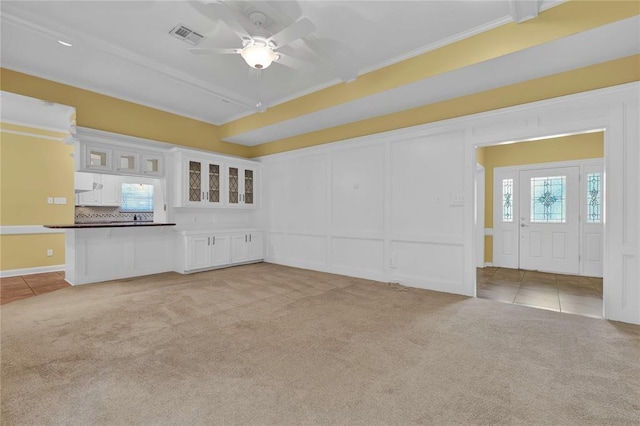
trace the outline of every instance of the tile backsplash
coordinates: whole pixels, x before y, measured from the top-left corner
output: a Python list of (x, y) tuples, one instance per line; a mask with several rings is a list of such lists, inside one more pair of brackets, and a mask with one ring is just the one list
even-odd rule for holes
[(139, 221), (153, 221), (153, 213), (126, 213), (120, 212), (120, 207), (98, 207), (76, 206), (75, 211), (75, 223), (88, 223), (105, 222), (120, 221), (125, 222), (134, 221), (134, 216)]

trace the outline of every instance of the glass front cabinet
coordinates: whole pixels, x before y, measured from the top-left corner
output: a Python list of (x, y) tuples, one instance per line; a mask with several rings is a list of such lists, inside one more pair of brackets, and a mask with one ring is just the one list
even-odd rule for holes
[(222, 165), (219, 163), (188, 158), (185, 161), (186, 183), (186, 187), (184, 204), (188, 205), (207, 206), (218, 206), (222, 205), (221, 188), (222, 181), (221, 177)]
[(227, 165), (228, 188), (226, 202), (228, 206), (249, 207), (256, 207), (256, 168), (243, 167), (238, 165)]

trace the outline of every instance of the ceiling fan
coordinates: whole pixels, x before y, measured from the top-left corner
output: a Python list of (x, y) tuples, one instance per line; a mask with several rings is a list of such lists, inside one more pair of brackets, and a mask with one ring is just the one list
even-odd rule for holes
[(307, 18), (300, 19), (276, 34), (270, 36), (263, 27), (266, 17), (262, 12), (257, 11), (253, 12), (247, 17), (223, 3), (212, 2), (192, 3), (201, 13), (214, 20), (221, 19), (240, 39), (243, 47), (235, 48), (190, 48), (191, 53), (202, 54), (218, 53), (223, 54), (239, 54), (251, 68), (260, 70), (265, 69), (275, 62), (294, 68), (303, 66), (302, 62), (293, 58), (278, 49), (315, 31), (315, 25)]
[[(250, 67), (257, 71), (258, 84), (261, 88), (261, 71), (267, 68), (274, 62), (294, 69), (307, 70), (313, 65), (290, 55), (295, 50), (287, 45), (297, 40), (311, 35), (316, 29), (315, 25), (307, 18), (299, 19), (275, 34), (270, 34), (263, 25), (267, 18), (265, 14), (259, 11), (253, 11), (247, 17), (223, 2), (189, 2), (193, 7), (213, 21), (222, 20), (240, 39), (242, 47), (232, 48), (198, 47), (188, 48), (193, 54), (239, 54)], [(355, 67), (343, 64), (340, 58), (332, 56), (332, 50), (318, 42), (318, 39), (309, 39), (307, 45), (310, 50), (316, 53), (320, 60), (329, 64), (339, 78), (344, 81), (350, 81), (355, 79), (357, 75)], [(259, 99), (257, 105), (258, 110), (265, 110)]]

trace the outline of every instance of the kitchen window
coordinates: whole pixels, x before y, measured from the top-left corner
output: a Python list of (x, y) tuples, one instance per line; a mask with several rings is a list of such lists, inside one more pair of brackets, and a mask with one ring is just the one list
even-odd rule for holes
[(153, 212), (153, 208), (154, 204), (153, 199), (153, 193), (154, 185), (138, 184), (122, 183), (122, 199), (121, 212)]

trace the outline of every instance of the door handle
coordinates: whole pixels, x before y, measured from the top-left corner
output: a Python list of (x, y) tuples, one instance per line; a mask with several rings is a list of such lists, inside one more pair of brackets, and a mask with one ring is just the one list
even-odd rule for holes
[(522, 223), (519, 225), (523, 228), (526, 227), (530, 226), (529, 225)]

